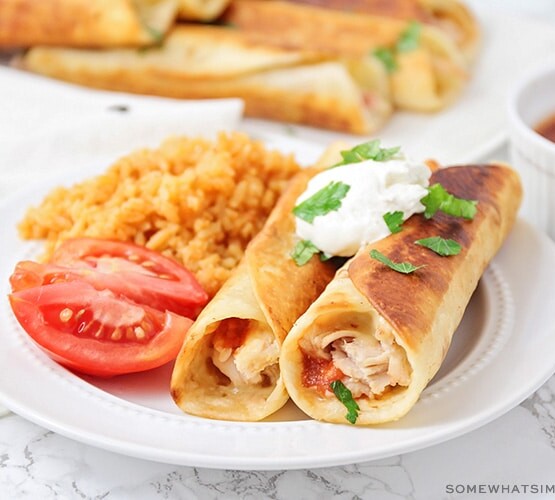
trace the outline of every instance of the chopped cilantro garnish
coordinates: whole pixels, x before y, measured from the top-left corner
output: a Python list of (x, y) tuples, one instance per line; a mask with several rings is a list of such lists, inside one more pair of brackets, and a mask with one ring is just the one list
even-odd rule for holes
[(382, 216), (387, 226), (391, 233), (396, 233), (401, 231), (403, 222), (404, 213), (401, 211), (397, 211), (393, 212), (388, 212)]
[(413, 20), (408, 26), (406, 30), (401, 34), (396, 44), (396, 48), (397, 52), (406, 52), (414, 50), (418, 47), (420, 40), (421, 28), (421, 24)]
[(467, 219), (473, 219), (477, 211), (476, 207), (478, 202), (474, 200), (466, 200), (455, 196), (447, 192), (441, 184), (437, 183), (428, 188), (428, 193), (425, 197), (421, 199), (421, 203), (425, 206), (424, 216), (428, 219), (432, 217), (437, 211), (441, 211), (448, 215), (460, 217)]
[(358, 417), (358, 413), (360, 409), (359, 405), (357, 403), (354, 399), (350, 390), (339, 380), (335, 380), (329, 385), (338, 400), (346, 407), (348, 411), (345, 417), (351, 424), (355, 424)]
[(445, 239), (441, 237), (437, 236), (436, 237), (432, 237), (416, 240), (415, 243), (419, 245), (423, 246), (433, 251), (441, 256), (450, 256), (459, 254), (462, 248), (460, 244), (456, 241), (452, 239)]
[(298, 266), (302, 266), (306, 264), (311, 259), (313, 255), (318, 254), (320, 251), (313, 243), (308, 240), (300, 240), (295, 246), (291, 254), (292, 258)]
[(406, 262), (394, 262), (380, 252), (374, 249), (372, 249), (370, 253), (370, 257), (384, 264), (393, 270), (397, 272), (405, 274), (409, 274), (425, 266), (424, 265), (418, 266), (414, 266), (413, 264)]
[(294, 206), (293, 212), (295, 216), (309, 223), (313, 222), (315, 217), (325, 215), (330, 212), (338, 210), (341, 206), (341, 202), (349, 190), (350, 186), (340, 181), (333, 181), (305, 200), (295, 207)]
[(388, 73), (394, 72), (398, 67), (393, 50), (386, 48), (382, 47), (374, 50), (373, 55), (382, 62), (386, 69)]
[(341, 151), (342, 161), (339, 163), (332, 166), (334, 167), (371, 160), (381, 162), (386, 161), (394, 157), (400, 151), (400, 147), (384, 148), (380, 148), (380, 139), (375, 139), (358, 145), (349, 150)]
[(164, 38), (164, 33), (155, 28), (152, 27), (145, 23), (143, 23), (143, 25), (145, 29), (148, 33), (151, 38), (152, 38), (156, 45), (160, 45), (163, 42)]
[(404, 31), (400, 35), (393, 48), (383, 47), (376, 48), (373, 52), (373, 55), (380, 60), (385, 67), (388, 73), (391, 73), (398, 69), (398, 65), (396, 57), (398, 53), (407, 52), (414, 50), (419, 47), (421, 30), (421, 24), (413, 20)]

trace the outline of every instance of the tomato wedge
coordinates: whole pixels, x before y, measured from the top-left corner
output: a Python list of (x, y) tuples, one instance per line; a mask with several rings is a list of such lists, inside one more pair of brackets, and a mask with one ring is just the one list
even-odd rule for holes
[(147, 370), (169, 362), (177, 356), (190, 325), (209, 298), (191, 273), (176, 262), (146, 248), (125, 242), (86, 238), (65, 241), (55, 253), (50, 263), (45, 264), (29, 261), (19, 262), (10, 279), (13, 293), (9, 297), (16, 318), (32, 339), (44, 349), (53, 359), (73, 370), (96, 376), (110, 376)]
[(161, 278), (148, 276), (135, 272), (101, 272), (92, 267), (70, 267), (39, 263), (32, 261), (20, 261), (16, 266), (14, 271), (10, 278), (11, 287), (14, 292), (33, 287), (71, 281), (85, 281), (98, 290), (108, 289), (117, 294), (139, 303), (144, 303), (156, 309), (163, 311), (167, 310), (189, 318), (196, 318), (204, 302), (199, 302), (199, 296), (188, 296), (189, 286), (180, 282), (167, 282)]
[(107, 289), (140, 303), (144, 303), (162, 311), (168, 310), (184, 316), (195, 318), (206, 303), (209, 297), (193, 275), (177, 262), (156, 252), (134, 244), (125, 242), (90, 238), (79, 238), (65, 241), (61, 244), (52, 257), (49, 264), (60, 267), (51, 267), (25, 261), (19, 264), (10, 280), (13, 290), (18, 290), (30, 285), (34, 286), (59, 281), (68, 280), (83, 279), (99, 290)]
[(22, 289), (9, 295), (10, 302), (16, 318), (31, 338), (55, 360), (67, 367), (83, 373), (105, 377), (147, 370), (160, 366), (172, 360), (177, 356), (192, 320), (167, 311), (163, 312), (144, 304), (139, 304), (109, 290), (99, 291), (85, 281), (76, 280)]

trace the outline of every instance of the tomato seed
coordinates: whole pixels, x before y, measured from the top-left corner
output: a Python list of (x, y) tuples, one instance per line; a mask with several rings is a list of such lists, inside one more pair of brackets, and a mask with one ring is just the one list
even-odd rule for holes
[(86, 312), (85, 309), (82, 309), (78, 311), (75, 317), (76, 320), (79, 320), (84, 313)]
[(159, 274), (158, 277), (162, 279), (173, 279), (173, 277), (171, 275), (167, 274)]
[(102, 323), (97, 331), (94, 335), (95, 338), (100, 338), (102, 337), (103, 329), (104, 328)]
[(112, 340), (117, 341), (121, 339), (122, 337), (122, 330), (121, 332), (120, 328), (116, 328), (112, 334), (111, 337)]
[(133, 261), (131, 262), (136, 262), (140, 260), (142, 258), (139, 255), (131, 253), (131, 254), (128, 255), (128, 260)]
[(64, 323), (66, 323), (71, 319), (73, 315), (73, 311), (69, 308), (65, 308), (60, 311), (59, 316), (60, 320)]
[(153, 262), (148, 260), (143, 262), (140, 264), (144, 267), (149, 268), (155, 267), (153, 266), (157, 265)]
[(140, 326), (138, 326), (134, 328), (134, 332), (136, 336), (137, 339), (142, 340), (144, 339), (146, 335), (145, 330)]
[(129, 340), (135, 340), (136, 338), (132, 328), (131, 327), (127, 327), (126, 330), (126, 339)]

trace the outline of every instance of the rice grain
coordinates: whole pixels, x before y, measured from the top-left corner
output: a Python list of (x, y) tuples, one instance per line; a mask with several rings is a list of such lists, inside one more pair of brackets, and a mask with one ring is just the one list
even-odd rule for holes
[(65, 239), (79, 237), (96, 237), (133, 242), (158, 251), (177, 260), (194, 273), (201, 284), (211, 296), (221, 287), (241, 258), (248, 243), (261, 228), (287, 182), (300, 169), (293, 157), (268, 150), (261, 144), (240, 133), (222, 134), (214, 141), (196, 138), (175, 138), (167, 140), (158, 149), (137, 151), (117, 161), (103, 174), (66, 188), (62, 186), (51, 191), (38, 206), (30, 207), (17, 228), (24, 239), (46, 239), (43, 259), (47, 260), (57, 246)]

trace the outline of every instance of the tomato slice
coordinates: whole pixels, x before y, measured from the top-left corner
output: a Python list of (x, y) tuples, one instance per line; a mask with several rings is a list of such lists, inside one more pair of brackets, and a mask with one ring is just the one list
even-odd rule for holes
[(85, 281), (98, 290), (109, 289), (117, 295), (121, 295), (139, 303), (144, 303), (156, 309), (163, 311), (167, 310), (191, 318), (196, 318), (202, 307), (195, 298), (188, 295), (189, 287), (178, 282), (164, 282), (161, 278), (145, 276), (139, 273), (117, 272), (100, 272), (92, 267), (68, 267), (51, 264), (44, 264), (31, 261), (20, 261), (10, 277), (11, 288), (14, 292), (37, 286), (73, 281)]
[[(67, 279), (73, 279), (77, 276), (93, 285), (97, 289), (109, 289), (116, 293), (127, 297), (139, 303), (145, 303), (157, 309), (171, 311), (194, 319), (210, 298), (192, 274), (177, 262), (156, 252), (134, 244), (125, 242), (90, 238), (80, 238), (64, 241), (51, 257), (50, 264), (72, 269), (72, 273), (67, 273)], [(45, 280), (51, 279), (52, 272), (57, 273), (57, 279), (61, 279), (62, 270), (40, 269), (36, 265), (32, 271), (40, 276), (33, 279), (46, 285)], [(32, 266), (27, 264), (18, 269), (22, 273), (28, 271)], [(23, 284), (26, 279), (19, 279)]]
[(85, 281), (69, 281), (23, 289), (8, 295), (16, 318), (32, 339), (54, 359), (64, 366), (82, 373), (105, 377), (147, 370), (160, 366), (172, 360), (177, 356), (192, 320), (167, 311), (163, 312), (146, 305), (133, 302), (108, 290), (99, 291)]

